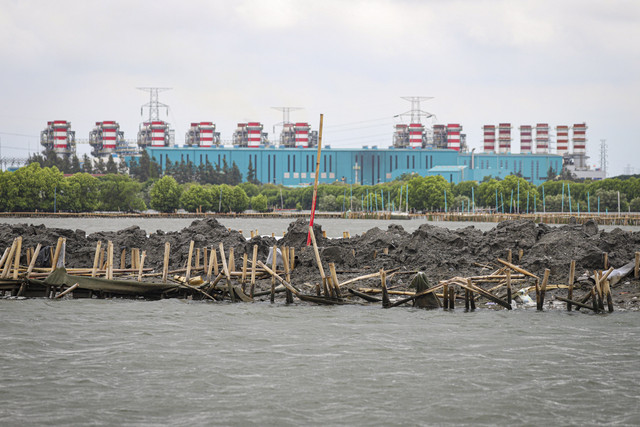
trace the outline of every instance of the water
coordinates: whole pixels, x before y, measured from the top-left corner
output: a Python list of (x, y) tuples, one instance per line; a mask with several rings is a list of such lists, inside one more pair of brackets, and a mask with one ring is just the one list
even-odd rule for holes
[(66, 300), (0, 300), (0, 367), (0, 425), (19, 425), (397, 425), (514, 425), (640, 424), (638, 405), (640, 394), (640, 316), (632, 311), (601, 315), (556, 311), (540, 313), (533, 310), (497, 311), (481, 309), (473, 313), (416, 310), (401, 308), (386, 310), (377, 307), (325, 307), (305, 305), (231, 304), (180, 301)]

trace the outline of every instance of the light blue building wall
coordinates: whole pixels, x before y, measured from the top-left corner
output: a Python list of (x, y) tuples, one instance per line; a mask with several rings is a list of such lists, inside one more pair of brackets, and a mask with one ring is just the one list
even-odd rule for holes
[[(369, 185), (391, 181), (405, 173), (415, 173), (422, 176), (441, 175), (448, 181), (454, 183), (470, 180), (480, 181), (486, 176), (503, 178), (512, 173), (520, 172), (526, 179), (538, 184), (545, 180), (550, 165), (558, 173), (562, 165), (562, 157), (557, 155), (527, 154), (482, 154), (460, 153), (454, 150), (430, 149), (359, 148), (357, 149), (327, 147), (322, 148), (319, 182), (328, 183), (339, 181)], [(164, 169), (168, 158), (172, 163), (191, 162), (196, 166), (209, 162), (215, 167), (227, 163), (230, 167), (235, 162), (245, 179), (250, 162), (255, 166), (257, 179), (263, 183), (272, 183), (290, 186), (313, 184), (317, 152), (317, 148), (289, 148), (271, 147), (249, 148), (226, 147), (214, 148), (184, 147), (148, 147), (147, 151)]]

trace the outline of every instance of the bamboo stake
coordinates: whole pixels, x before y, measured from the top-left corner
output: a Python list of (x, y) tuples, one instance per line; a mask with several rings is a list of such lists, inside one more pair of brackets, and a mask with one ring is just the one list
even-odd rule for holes
[(228, 264), (229, 272), (233, 272), (236, 270), (235, 266), (234, 249), (232, 246), (229, 250), (229, 255)]
[(208, 254), (208, 250), (206, 246), (202, 248), (203, 254), (203, 272), (208, 272), (209, 270)]
[(139, 249), (137, 248), (131, 248), (130, 263), (130, 268), (132, 269), (136, 269), (138, 268), (139, 260)]
[(448, 283), (444, 283), (443, 288), (443, 308), (444, 310), (448, 310), (449, 306), (448, 291)]
[(114, 249), (112, 241), (108, 241), (108, 252), (107, 256), (108, 260), (107, 263), (108, 265), (106, 271), (107, 279), (112, 280), (113, 278), (113, 249)]
[[(277, 271), (277, 247), (278, 246), (274, 245), (272, 251), (272, 268), (274, 272)], [(273, 303), (275, 298), (275, 280), (276, 280), (274, 276), (272, 276), (271, 281), (271, 285), (270, 302)]]
[(243, 288), (246, 281), (248, 256), (247, 253), (244, 253), (243, 256), (242, 270), (241, 283), (243, 286)]
[(27, 264), (28, 266), (31, 262), (33, 248), (27, 248), (26, 252), (25, 252)]
[(139, 265), (138, 276), (138, 277), (137, 281), (139, 282), (142, 280), (142, 276), (144, 265), (145, 260), (146, 256), (146, 251), (143, 250), (142, 253)]
[(299, 297), (300, 295), (299, 291), (274, 271), (267, 266), (261, 261), (258, 261), (257, 264), (273, 277), (274, 277), (279, 281), (288, 289), (295, 295)]
[(231, 279), (228, 268), (224, 251), (224, 247), (222, 242), (220, 242), (219, 247), (222, 264), (224, 274), (226, 278), (227, 282), (228, 291), (230, 295), (232, 302), (236, 302), (235, 293), (232, 284)]
[(608, 254), (606, 251), (603, 255), (603, 269), (605, 270), (609, 268)]
[(187, 283), (189, 282), (191, 273), (192, 259), (193, 255), (194, 245), (195, 241), (191, 240), (189, 246), (188, 258), (187, 262), (186, 273), (185, 278)]
[(200, 248), (197, 248), (196, 250), (195, 263), (195, 267), (196, 271), (199, 270), (200, 266), (200, 258), (201, 254), (200, 252)]
[(294, 247), (290, 247), (289, 250), (289, 264), (290, 271), (293, 271), (295, 267), (295, 249)]
[(640, 278), (640, 252), (635, 252), (635, 258), (634, 277), (636, 279)]
[(595, 287), (592, 287), (591, 292), (592, 306), (592, 310), (596, 313), (600, 312), (599, 311), (598, 303), (597, 301)]
[(165, 242), (164, 256), (163, 259), (163, 265), (162, 282), (165, 283), (167, 282), (168, 270), (169, 264), (170, 246), (170, 242)]
[(213, 268), (214, 275), (217, 276), (219, 273), (219, 267), (218, 263), (217, 252), (215, 248), (212, 248), (212, 252)]
[(383, 268), (379, 272), (381, 280), (382, 296), (382, 304), (383, 308), (389, 308), (391, 305), (389, 298), (389, 295), (387, 290), (386, 281), (386, 274)]
[[(287, 247), (283, 247), (282, 249), (283, 259), (283, 265), (286, 278), (287, 282), (291, 282), (289, 264), (289, 252)], [(293, 294), (287, 289), (285, 292), (285, 299), (287, 304), (293, 303)]]
[(537, 306), (537, 310), (542, 312), (543, 308), (544, 300), (549, 278), (550, 273), (550, 269), (545, 269), (541, 287), (540, 292), (540, 297)]
[(21, 254), (22, 242), (22, 238), (20, 235), (17, 239), (17, 243), (16, 247), (14, 264), (13, 277), (12, 275), (13, 280), (17, 280), (18, 278), (19, 270), (19, 266)]
[(56, 268), (61, 249), (62, 248), (63, 238), (59, 236), (57, 243), (53, 258), (52, 259), (52, 263), (50, 271), (53, 272)]
[(125, 269), (126, 265), (125, 266), (126, 252), (126, 248), (123, 248), (121, 253), (120, 264), (120, 269)]
[(105, 250), (103, 247), (100, 251), (100, 256), (99, 261), (98, 268), (103, 269), (105, 269)]
[(512, 269), (518, 272), (531, 277), (534, 278), (539, 279), (539, 277), (530, 272), (519, 267), (509, 262), (505, 261), (501, 259), (498, 259), (498, 263), (499, 262)]
[(518, 254), (518, 262), (521, 262), (523, 255), (523, 249), (519, 249)]
[[(207, 267), (206, 280), (207, 282), (211, 282), (212, 272), (213, 266), (214, 264), (215, 248), (212, 247), (209, 254), (209, 259)], [(218, 276), (218, 274), (215, 275)]]
[(507, 261), (510, 263), (512, 263), (512, 251), (510, 248), (508, 251), (507, 257)]
[(29, 277), (35, 265), (38, 256), (41, 249), (41, 245), (42, 244), (38, 243), (33, 254), (31, 258), (31, 261), (28, 267), (27, 271), (25, 275), (26, 278), (30, 278)]
[(333, 285), (335, 293), (337, 298), (341, 298), (340, 290), (334, 263), (329, 263), (329, 267)]
[(0, 260), (0, 277), (2, 277), (3, 266), (5, 265), (5, 261), (7, 260), (10, 250), (10, 247), (7, 247), (4, 252), (2, 257)]
[(256, 281), (255, 282), (256, 276), (257, 258), (258, 246), (254, 244), (253, 246), (252, 261), (251, 282), (250, 293), (250, 297), (252, 298), (254, 297), (254, 293)]
[(309, 226), (309, 236), (311, 236), (311, 243), (312, 241), (315, 256), (317, 265), (322, 279), (325, 296), (329, 297), (330, 293), (326, 281), (326, 276), (322, 264), (317, 245), (314, 232), (312, 226)]
[(609, 283), (609, 281), (605, 279), (602, 283), (603, 287), (603, 291), (606, 296), (608, 310), (610, 313), (614, 311), (614, 308), (612, 300), (611, 291)]
[(512, 303), (512, 296), (511, 277), (511, 271), (507, 269), (506, 276), (507, 298), (507, 302), (510, 306)]
[(76, 283), (61, 293), (54, 297), (57, 299), (61, 298), (74, 290), (80, 286), (78, 285), (80, 284)]
[(567, 299), (570, 301), (567, 301), (567, 309), (568, 311), (572, 311), (572, 305), (571, 301), (573, 298), (573, 290), (575, 279), (575, 267), (576, 263), (575, 260), (572, 260), (570, 265), (570, 269), (568, 281), (568, 294)]

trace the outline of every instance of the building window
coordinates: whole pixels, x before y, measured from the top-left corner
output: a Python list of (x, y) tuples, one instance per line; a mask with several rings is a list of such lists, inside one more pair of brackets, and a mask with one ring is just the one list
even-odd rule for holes
[[(291, 172), (290, 163), (290, 155), (287, 155), (287, 172)], [(269, 162), (270, 160), (270, 155), (269, 157)]]
[(395, 168), (398, 169), (398, 157), (399, 156), (395, 155)]
[(393, 170), (393, 157), (390, 157), (390, 167), (389, 169), (391, 173)]
[(329, 156), (329, 172), (332, 172), (332, 158), (333, 157)]
[(412, 156), (412, 169), (415, 169), (415, 156)]
[[(296, 157), (294, 154), (293, 159), (293, 171), (295, 174), (296, 170)], [(275, 155), (274, 156), (275, 158)]]

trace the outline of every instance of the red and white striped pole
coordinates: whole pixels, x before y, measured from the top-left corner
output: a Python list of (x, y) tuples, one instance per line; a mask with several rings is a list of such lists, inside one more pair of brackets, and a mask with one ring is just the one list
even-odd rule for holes
[(320, 120), (318, 140), (317, 158), (314, 185), (311, 213), (309, 231), (307, 241), (307, 246), (309, 246), (311, 242), (311, 233), (313, 229), (314, 219), (316, 206), (318, 183), (319, 171), (320, 167), (321, 147), (322, 141), (323, 119), (323, 114), (320, 114)]

